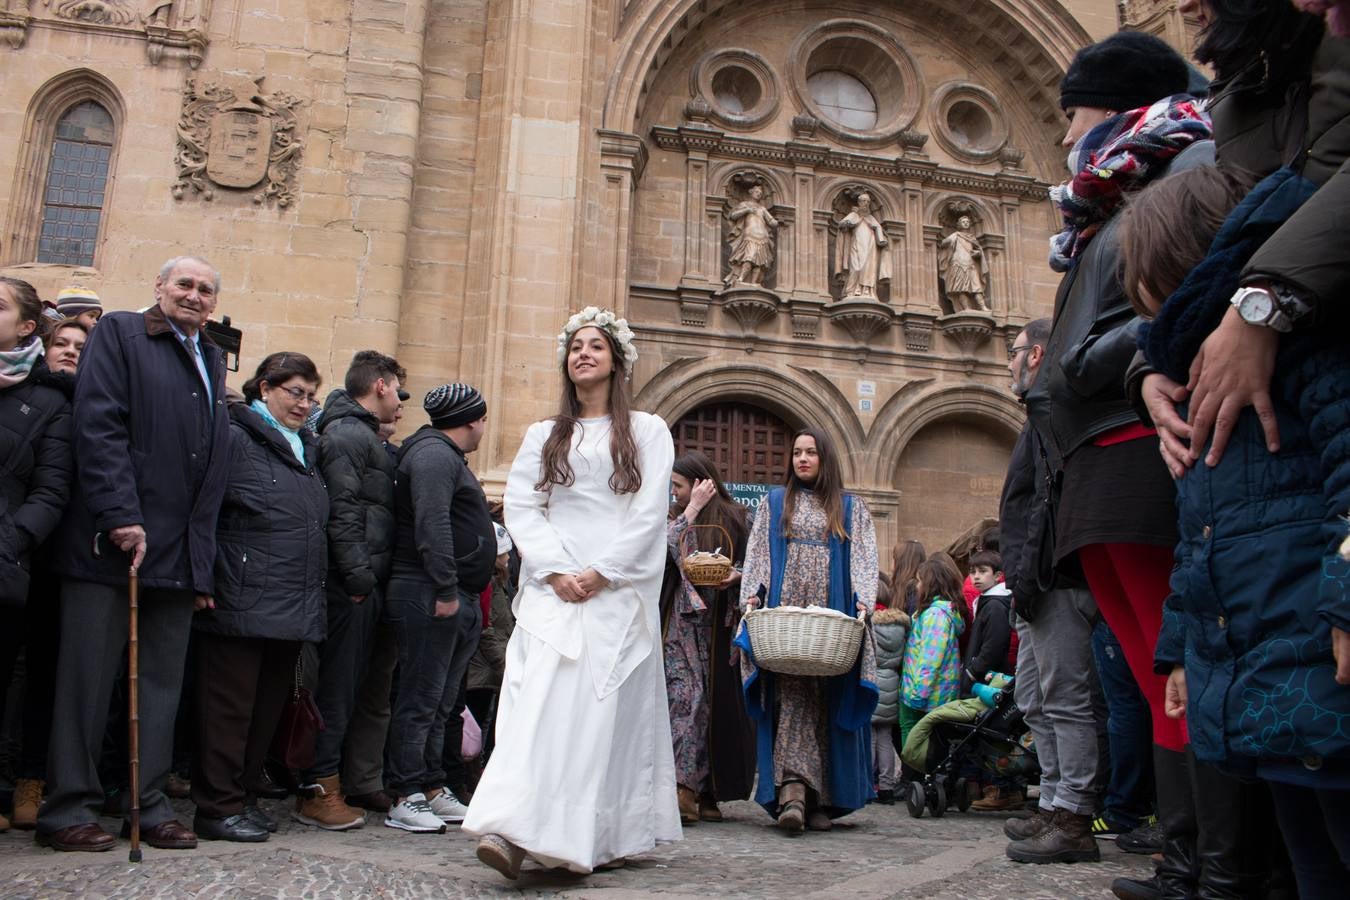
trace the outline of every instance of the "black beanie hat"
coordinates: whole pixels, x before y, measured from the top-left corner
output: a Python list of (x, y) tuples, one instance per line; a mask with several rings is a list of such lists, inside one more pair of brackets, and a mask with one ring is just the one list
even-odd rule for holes
[(467, 384), (457, 383), (439, 386), (426, 394), (423, 405), (430, 418), (433, 427), (443, 429), (456, 427), (474, 422), (486, 415), (487, 407), (484, 399), (478, 390)]
[(1161, 39), (1143, 32), (1123, 31), (1078, 51), (1061, 83), (1061, 108), (1066, 109), (1079, 106), (1122, 112), (1150, 105), (1160, 99), (1187, 92), (1190, 71), (1184, 58)]

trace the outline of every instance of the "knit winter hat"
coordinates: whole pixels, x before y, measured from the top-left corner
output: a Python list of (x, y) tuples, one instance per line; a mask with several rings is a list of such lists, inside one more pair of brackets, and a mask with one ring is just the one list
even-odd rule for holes
[(486, 415), (487, 405), (480, 392), (470, 385), (458, 383), (439, 386), (426, 394), (423, 405), (430, 418), (432, 426), (438, 428), (452, 428), (474, 422)]
[(1061, 83), (1061, 108), (1086, 107), (1122, 112), (1150, 105), (1160, 99), (1188, 91), (1189, 69), (1183, 57), (1161, 39), (1141, 32), (1123, 31), (1078, 51)]
[(57, 309), (64, 317), (74, 317), (92, 310), (103, 311), (99, 295), (90, 289), (71, 286), (62, 289), (57, 295), (56, 304)]

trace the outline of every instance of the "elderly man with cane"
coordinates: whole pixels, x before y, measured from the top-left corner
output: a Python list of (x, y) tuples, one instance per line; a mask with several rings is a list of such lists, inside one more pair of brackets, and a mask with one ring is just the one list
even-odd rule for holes
[(145, 843), (163, 849), (195, 848), (197, 836), (177, 820), (162, 790), (171, 768), (173, 730), (195, 600), (211, 596), (217, 518), (225, 486), (228, 440), (223, 355), (200, 329), (218, 301), (219, 275), (207, 262), (193, 256), (168, 260), (154, 283), (155, 304), (143, 313), (113, 312), (103, 318), (85, 348), (74, 400), (74, 442), (76, 469), (71, 502), (63, 526), (58, 564), (63, 576), (60, 649), (48, 770), (50, 793), (37, 818), (38, 843), (67, 851), (109, 851), (117, 841), (97, 823), (104, 796), (97, 765), (111, 697), (129, 639), (129, 569), (139, 580), (139, 795), (136, 799)]

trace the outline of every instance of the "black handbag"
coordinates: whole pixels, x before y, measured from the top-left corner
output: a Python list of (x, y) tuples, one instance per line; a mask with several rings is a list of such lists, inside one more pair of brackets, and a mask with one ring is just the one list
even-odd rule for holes
[(314, 764), (316, 749), (315, 745), (318, 733), (325, 728), (322, 717), (308, 689), (302, 686), (302, 657), (298, 653), (291, 695), (283, 709), (282, 715), (271, 744), (271, 755), (290, 770), (306, 770)]

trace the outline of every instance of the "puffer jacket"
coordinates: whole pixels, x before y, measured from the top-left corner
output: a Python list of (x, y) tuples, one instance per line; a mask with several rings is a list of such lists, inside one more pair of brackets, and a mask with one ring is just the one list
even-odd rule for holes
[(0, 538), (0, 552), (25, 563), (32, 550), (49, 536), (59, 524), (69, 498), (73, 470), (70, 407), (74, 378), (66, 373), (51, 372), (41, 356), (22, 383), (0, 391), (0, 533), (13, 529), (13, 539)]
[(395, 460), (378, 437), (379, 420), (342, 389), (330, 392), (318, 425), (322, 473), (329, 490), (330, 510), (327, 528), (331, 569), (349, 595), (367, 595), (388, 578), (391, 567), (395, 530), (394, 507)]
[(965, 629), (964, 619), (947, 600), (938, 598), (916, 617), (906, 646), (902, 670), (901, 702), (912, 709), (930, 710), (959, 697), (961, 668), (959, 637)]
[(872, 725), (893, 725), (898, 723), (900, 683), (900, 672), (903, 660), (910, 619), (906, 613), (897, 609), (879, 609), (873, 616), (871, 621), (876, 653), (876, 677), (879, 697), (872, 718)]
[(1338, 544), (1347, 529), (1336, 513), (1350, 508), (1350, 349), (1331, 347), (1299, 360), (1281, 353), (1272, 390), (1281, 441), (1279, 454), (1267, 453), (1259, 421), (1252, 409), (1243, 410), (1228, 448), (1217, 467), (1196, 464), (1178, 484), (1181, 538), (1154, 665), (1161, 675), (1184, 662), (1188, 692), (1187, 727), (1197, 757), (1239, 768), (1256, 760), (1300, 759), (1314, 769), (1327, 757), (1350, 763), (1350, 691), (1335, 682), (1330, 635), (1332, 624), (1350, 630), (1349, 574), (1323, 562), (1328, 535)]
[(301, 430), (307, 464), (301, 465), (281, 433), (245, 403), (230, 404), (228, 480), (216, 534), (215, 609), (198, 612), (193, 623), (198, 631), (225, 636), (318, 642), (326, 636), (326, 597), (328, 496), (317, 465), (318, 444), (309, 430)]

